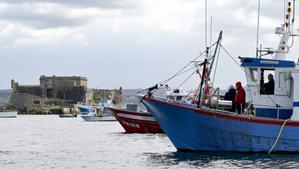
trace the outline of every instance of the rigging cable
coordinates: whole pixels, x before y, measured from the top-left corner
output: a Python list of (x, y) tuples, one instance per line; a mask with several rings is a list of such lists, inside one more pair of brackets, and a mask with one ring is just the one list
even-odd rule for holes
[(198, 66), (193, 66), (195, 67), (192, 67), (178, 74), (177, 76), (179, 76), (185, 73), (190, 71), (191, 70), (196, 68), (197, 70)]
[[(179, 88), (187, 81), (198, 71), (196, 70), (193, 72), (185, 79), (184, 80), (177, 88), (178, 89)], [(174, 92), (173, 90), (172, 93), (170, 94), (171, 96)]]
[[(206, 49), (206, 50), (202, 52), (196, 57), (192, 60), (186, 65), (177, 72), (172, 76), (169, 78), (157, 84), (165, 84), (174, 78), (179, 74), (185, 69), (192, 63), (194, 62), (200, 57), (205, 54), (206, 54), (206, 53), (208, 49)], [(213, 47), (216, 43), (215, 43), (211, 46), (209, 47)]]
[[(190, 68), (182, 72), (181, 72), (174, 77), (177, 77), (186, 73), (194, 69), (196, 69), (196, 72), (198, 67), (199, 66), (194, 66)], [(143, 89), (143, 90), (137, 92), (137, 93), (141, 93), (148, 90), (148, 87), (147, 89)], [(158, 84), (159, 84), (159, 83), (158, 82)]]
[[(202, 52), (192, 60), (186, 65), (177, 72), (174, 75), (167, 79), (156, 84), (163, 84), (163, 85), (165, 84), (174, 78), (186, 72), (181, 73), (183, 72), (181, 71), (184, 71), (190, 64), (194, 62), (199, 58), (205, 54), (206, 54), (206, 53), (208, 49), (206, 49), (206, 50)], [(141, 93), (148, 90), (149, 88), (145, 89), (144, 89), (136, 93)], [(214, 43), (209, 47), (212, 47), (216, 45), (218, 43), (216, 42)]]

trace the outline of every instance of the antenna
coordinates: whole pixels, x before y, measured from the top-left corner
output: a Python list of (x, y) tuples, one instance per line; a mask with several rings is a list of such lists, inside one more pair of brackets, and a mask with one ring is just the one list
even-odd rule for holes
[(285, 14), (284, 18), (284, 22), (282, 26), (276, 28), (275, 33), (278, 34), (282, 35), (280, 42), (276, 51), (275, 52), (274, 50), (275, 54), (273, 59), (278, 60), (285, 60), (291, 46), (288, 46), (288, 42), (291, 36), (293, 40), (294, 35), (292, 29), (293, 29), (295, 12), (295, 1), (293, 0), (293, 5), (291, 1), (292, 0), (288, 0), (283, 2), (287, 2), (287, 4), (284, 4), (285, 8), (284, 14)]
[(295, 14), (296, 5), (296, 1), (294, 0), (293, 1), (293, 17), (292, 22), (294, 25), (296, 15)]
[(260, 0), (258, 0), (258, 9), (257, 24), (257, 30), (256, 45), (256, 57), (260, 56), (259, 55), (259, 34), (260, 20)]
[(211, 57), (211, 51), (212, 41), (212, 37), (213, 23), (213, 18), (211, 15), (210, 22), (210, 40), (209, 44), (210, 48), (210, 53), (209, 51)]
[(208, 41), (207, 43), (208, 39), (208, 35), (207, 30), (208, 32), (207, 28), (208, 30), (208, 22), (207, 24), (208, 20), (207, 18), (208, 16), (207, 17), (208, 11), (208, 5), (207, 0), (205, 0), (205, 40), (206, 54), (206, 58), (208, 58), (209, 54)]

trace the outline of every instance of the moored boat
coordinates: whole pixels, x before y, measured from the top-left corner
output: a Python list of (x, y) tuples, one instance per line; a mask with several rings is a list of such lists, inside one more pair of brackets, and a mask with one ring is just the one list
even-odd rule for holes
[(105, 106), (105, 108), (103, 105), (102, 107), (98, 107), (94, 110), (96, 111), (92, 111), (85, 115), (81, 115), (81, 116), (85, 121), (92, 122), (99, 122), (103, 121), (102, 122), (106, 121), (107, 122), (111, 121), (115, 121), (117, 120), (113, 117), (112, 113), (109, 108)]
[(79, 104), (76, 104), (76, 106), (79, 110), (80, 114), (85, 115), (86, 115), (92, 112), (96, 111), (96, 108), (90, 105), (85, 104), (81, 103), (77, 103)]
[(269, 152), (277, 139), (280, 129), (284, 129), (273, 152), (282, 153), (286, 152), (291, 153), (299, 153), (299, 121), (290, 121), (286, 122), (282, 119), (275, 119), (243, 115), (239, 115), (233, 112), (218, 110), (206, 109), (204, 108), (200, 109), (193, 105), (181, 104), (176, 102), (172, 102), (162, 99), (148, 97), (144, 97), (143, 102), (153, 115), (162, 128), (167, 134), (178, 151), (222, 151), (245, 152)]
[(160, 127), (159, 125), (152, 116), (151, 113), (147, 112), (130, 111), (130, 110), (122, 108), (114, 108), (110, 107), (109, 109), (111, 110), (113, 115), (121, 125), (127, 133), (163, 133), (163, 131)]
[(1, 111), (0, 114), (0, 118), (16, 118), (17, 116), (17, 111)]
[[(286, 55), (292, 46), (288, 46), (288, 38), (296, 36), (292, 31), (294, 23), (292, 3), (295, 6), (295, 1), (292, 2), (288, 1), (285, 23), (280, 27), (276, 29), (276, 33), (283, 36), (277, 50), (261, 49), (257, 50), (257, 57), (253, 58), (247, 57), (240, 58), (242, 67), (245, 71), (247, 83), (247, 88), (250, 99), (246, 108), (242, 114), (219, 108), (218, 103), (220, 98), (216, 95), (209, 96), (205, 94), (214, 59), (206, 58), (202, 64), (202, 77), (200, 85), (198, 89), (199, 93), (196, 104), (190, 104), (152, 96), (153, 91), (149, 90), (148, 95), (139, 97), (148, 110), (151, 112), (161, 127), (168, 136), (178, 151), (218, 151), (237, 152), (254, 153), (259, 152), (278, 153), (299, 153), (299, 62), (295, 63), (294, 61), (286, 60)], [(216, 106), (211, 106), (209, 100), (212, 97), (217, 97), (217, 102)], [(261, 57), (271, 54), (275, 54), (272, 59), (266, 59)], [(215, 44), (223, 48), (219, 41)], [(267, 80), (263, 77), (268, 77), (268, 83), (263, 82)], [(273, 86), (269, 88), (271, 80)]]

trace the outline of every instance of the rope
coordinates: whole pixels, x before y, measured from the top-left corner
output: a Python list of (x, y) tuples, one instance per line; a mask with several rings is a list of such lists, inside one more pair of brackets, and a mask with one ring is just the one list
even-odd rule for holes
[[(185, 70), (189, 65), (193, 63), (199, 58), (205, 54), (206, 54), (206, 52), (210, 49), (206, 49), (206, 50), (202, 52), (198, 55), (186, 65), (177, 72), (174, 75), (167, 79), (156, 84), (160, 84), (164, 85), (168, 82), (174, 78), (183, 74), (193, 69), (198, 67), (199, 66), (195, 66), (190, 68), (186, 70)], [(137, 93), (141, 93), (148, 90), (148, 88), (137, 92)], [(217, 44), (216, 42), (212, 44), (209, 48), (211, 48)], [(194, 74), (193, 72), (192, 74)]]
[(198, 66), (193, 66), (195, 67), (192, 67), (178, 74), (177, 73), (177, 77), (185, 73), (190, 71), (191, 70), (195, 69), (196, 68), (197, 70)]
[(272, 144), (272, 148), (269, 150), (268, 154), (270, 155), (273, 150), (278, 142), (281, 135), (283, 129), (285, 125), (290, 119), (286, 119), (280, 129), (276, 139), (273, 145)]

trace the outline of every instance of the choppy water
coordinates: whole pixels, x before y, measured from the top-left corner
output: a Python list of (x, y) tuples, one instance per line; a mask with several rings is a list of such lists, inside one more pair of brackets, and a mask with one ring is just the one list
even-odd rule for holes
[(162, 134), (123, 134), (124, 131), (117, 122), (84, 122), (81, 118), (63, 119), (53, 116), (18, 116), (18, 119), (0, 119), (0, 169), (10, 168), (14, 169), (19, 168), (23, 169), (48, 168), (63, 168), (67, 169), (86, 168), (140, 168), (144, 169), (151, 168), (175, 168), (179, 169), (184, 168), (299, 168), (299, 155), (274, 155), (240, 154), (202, 153), (198, 154), (190, 153), (177, 153), (168, 138)]

